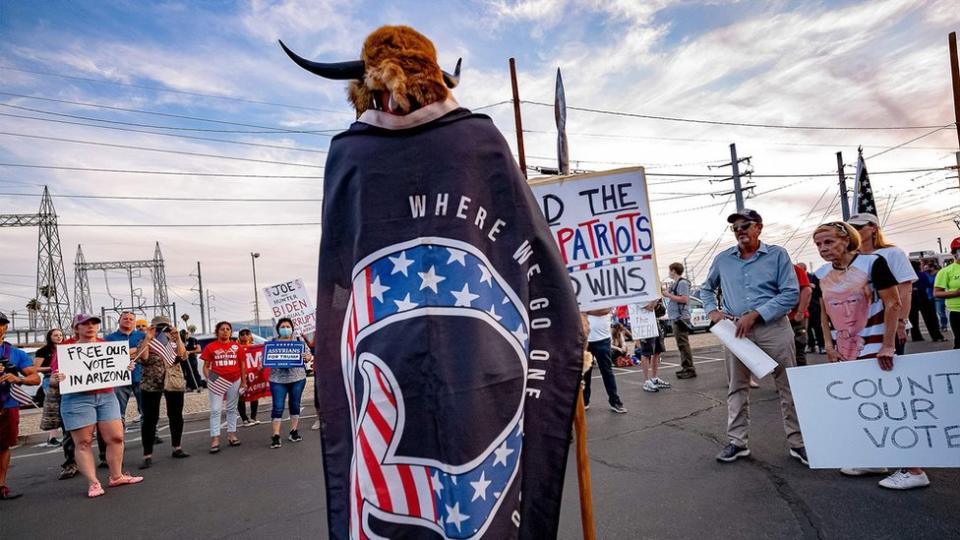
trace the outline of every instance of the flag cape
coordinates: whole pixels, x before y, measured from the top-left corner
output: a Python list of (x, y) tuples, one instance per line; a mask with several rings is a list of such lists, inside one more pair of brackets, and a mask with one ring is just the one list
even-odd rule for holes
[(318, 286), (317, 381), (320, 409), (329, 532), (330, 538), (555, 538), (569, 439), (582, 358), (582, 331), (575, 296), (550, 232), (504, 140), (488, 117), (461, 109), (449, 100), (443, 113), (430, 114), (440, 103), (417, 110), (419, 121), (403, 121), (397, 130), (368, 113), (332, 141), (326, 167)]

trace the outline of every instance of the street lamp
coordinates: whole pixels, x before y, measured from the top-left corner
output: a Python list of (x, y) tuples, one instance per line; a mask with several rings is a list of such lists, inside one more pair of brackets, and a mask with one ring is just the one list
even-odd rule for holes
[(260, 330), (259, 306), (257, 281), (256, 276), (256, 267), (255, 263), (256, 259), (260, 257), (260, 253), (256, 252), (251, 252), (251, 259), (253, 271), (254, 292), (255, 312), (255, 324), (257, 328), (258, 334)]

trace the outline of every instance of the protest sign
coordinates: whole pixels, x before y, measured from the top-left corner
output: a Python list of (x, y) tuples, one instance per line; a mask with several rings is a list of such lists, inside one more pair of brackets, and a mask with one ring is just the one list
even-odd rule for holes
[(956, 350), (896, 356), (893, 371), (882, 371), (875, 359), (791, 368), (787, 371), (811, 468), (872, 467), (960, 467), (960, 366)]
[(271, 369), (263, 367), (264, 344), (246, 346), (244, 349), (246, 365), (247, 385), (246, 391), (241, 395), (241, 399), (246, 402), (254, 401), (270, 396), (269, 373)]
[(710, 331), (719, 338), (726, 348), (740, 360), (753, 374), (757, 379), (761, 379), (772, 372), (778, 365), (771, 357), (753, 342), (746, 338), (736, 338), (736, 326), (729, 319), (723, 319), (711, 327)]
[(661, 295), (654, 247), (653, 230), (643, 167), (638, 167), (596, 173), (535, 180), (530, 186), (547, 221), (568, 270), (581, 310), (600, 309), (625, 304), (649, 301)]
[(647, 310), (643, 309), (643, 304), (633, 304), (628, 307), (631, 333), (635, 340), (651, 338), (659, 336), (658, 320), (654, 311)]
[(263, 293), (272, 312), (274, 321), (284, 317), (290, 318), (293, 322), (295, 331), (301, 335), (312, 335), (316, 328), (316, 312), (312, 306), (312, 302), (302, 279), (298, 279), (263, 288)]
[(264, 368), (279, 368), (304, 367), (303, 354), (305, 350), (305, 344), (300, 341), (269, 341), (264, 345), (263, 362)]
[(131, 360), (127, 342), (100, 342), (57, 345), (58, 370), (67, 377), (60, 383), (60, 393), (67, 394), (123, 386), (131, 384), (131, 372), (128, 368)]

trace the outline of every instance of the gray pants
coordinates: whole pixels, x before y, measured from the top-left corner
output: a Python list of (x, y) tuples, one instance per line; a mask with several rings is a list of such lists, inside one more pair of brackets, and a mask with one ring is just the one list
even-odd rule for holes
[(675, 319), (672, 323), (672, 332), (675, 337), (681, 360), (681, 371), (695, 372), (691, 347), (689, 341), (689, 330), (685, 323)]
[[(778, 395), (787, 441), (791, 448), (798, 448), (804, 445), (785, 368), (796, 366), (794, 332), (787, 318), (783, 318), (766, 324), (755, 325), (747, 337), (779, 364), (773, 373)], [(730, 442), (741, 447), (748, 447), (750, 372), (731, 352), (726, 351), (725, 356), (728, 380), (728, 428), (727, 432)]]

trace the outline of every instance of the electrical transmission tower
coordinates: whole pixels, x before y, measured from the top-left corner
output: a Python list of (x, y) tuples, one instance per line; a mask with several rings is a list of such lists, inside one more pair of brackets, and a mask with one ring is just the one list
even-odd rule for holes
[(46, 328), (69, 328), (72, 319), (57, 224), (57, 216), (47, 187), (44, 186), (39, 212), (35, 214), (0, 214), (0, 227), (39, 227), (38, 259), (37, 268), (36, 297), (26, 306), (30, 312), (40, 314), (40, 319)]
[[(173, 305), (169, 303), (165, 273), (164, 262), (159, 243), (157, 241), (153, 259), (141, 260), (97, 262), (86, 262), (81, 246), (78, 245), (77, 255), (75, 265), (75, 299), (85, 313), (91, 313), (93, 309), (87, 272), (91, 270), (126, 270), (131, 280), (131, 304), (128, 309), (144, 312), (146, 307), (153, 307), (155, 315), (172, 316)], [(133, 270), (147, 269), (152, 273), (153, 289), (153, 306), (145, 306), (142, 295), (138, 294), (132, 284)], [(111, 308), (116, 311), (126, 307), (121, 305), (116, 305)]]

